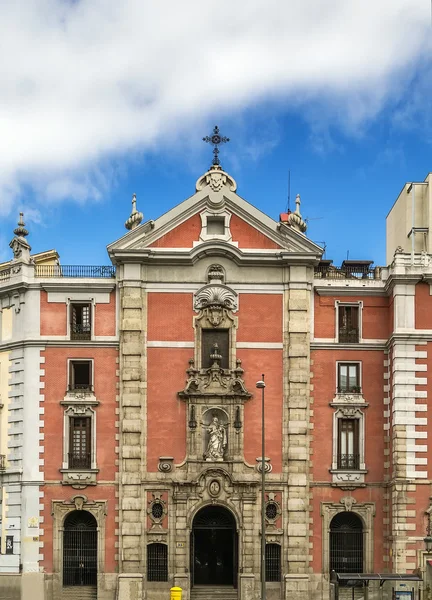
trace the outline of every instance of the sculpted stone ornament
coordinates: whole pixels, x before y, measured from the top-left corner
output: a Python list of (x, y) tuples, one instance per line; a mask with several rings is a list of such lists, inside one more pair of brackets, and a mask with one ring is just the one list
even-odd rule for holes
[(214, 416), (211, 423), (207, 428), (207, 432), (209, 433), (209, 439), (206, 452), (204, 457), (206, 461), (215, 461), (219, 462), (223, 461), (224, 453), (227, 446), (227, 440), (226, 429), (219, 421), (218, 417)]
[(195, 395), (209, 395), (222, 394), (225, 396), (239, 396), (247, 399), (252, 396), (245, 387), (244, 381), (242, 377), (244, 372), (241, 366), (241, 360), (237, 358), (235, 370), (223, 369), (220, 365), (222, 357), (219, 353), (218, 345), (215, 343), (212, 351), (211, 358), (213, 362), (211, 367), (199, 370), (195, 368), (194, 360), (190, 359), (187, 371), (188, 377), (185, 388), (179, 394), (180, 398), (185, 399), (189, 398)]

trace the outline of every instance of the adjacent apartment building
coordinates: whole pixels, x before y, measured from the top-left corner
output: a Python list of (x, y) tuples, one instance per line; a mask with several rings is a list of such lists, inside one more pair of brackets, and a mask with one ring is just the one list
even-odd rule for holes
[[(295, 210), (274, 221), (238, 195), (235, 180), (216, 163), (197, 181), (193, 195), (156, 220), (144, 222), (134, 198), (125, 236), (108, 245), (109, 266), (63, 266), (54, 250), (32, 255), (22, 214), (10, 246), (14, 258), (0, 266), (0, 594), (4, 599), (163, 600), (173, 585), (182, 587), (184, 599), (254, 600), (260, 596), (261, 541), (264, 534), (267, 600), (343, 597), (388, 598), (412, 591), (429, 599), (432, 555), (430, 546), (431, 474), (428, 464), (432, 450), (428, 398), (432, 335), (432, 256), (429, 235), (432, 202), (431, 175), (425, 182), (406, 184), (387, 218), (387, 266), (375, 266), (369, 261), (345, 261), (340, 267), (322, 258), (323, 249), (308, 239), (298, 196)], [(261, 528), (262, 390), (255, 387), (265, 374), (265, 532)]]

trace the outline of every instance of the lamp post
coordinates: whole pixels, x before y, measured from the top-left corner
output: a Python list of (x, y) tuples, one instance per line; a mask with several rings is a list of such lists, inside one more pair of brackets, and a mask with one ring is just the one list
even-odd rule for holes
[(425, 546), (427, 554), (432, 552), (432, 545), (431, 524), (429, 516), (428, 514), (428, 516), (428, 522), (426, 530), (426, 536), (424, 539)]
[(262, 379), (256, 383), (256, 388), (261, 389), (262, 395), (262, 436), (261, 459), (261, 600), (265, 600), (266, 596), (265, 569), (265, 421), (264, 398), (265, 383), (264, 380), (264, 374), (262, 374)]

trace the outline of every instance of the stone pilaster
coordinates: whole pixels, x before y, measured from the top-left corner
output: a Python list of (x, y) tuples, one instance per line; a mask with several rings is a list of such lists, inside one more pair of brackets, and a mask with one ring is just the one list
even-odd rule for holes
[[(145, 501), (142, 495), (142, 479), (146, 464), (145, 445), (146, 411), (146, 377), (145, 373), (146, 361), (145, 339), (146, 323), (146, 295), (139, 283), (125, 282), (121, 290), (120, 353), (120, 448), (119, 452), (120, 458), (119, 474), (120, 502), (119, 524), (121, 545), (120, 552), (120, 568), (123, 573), (142, 573), (144, 544), (143, 531)], [(142, 582), (125, 580), (125, 589), (133, 588), (137, 594), (142, 588)]]
[(309, 427), (310, 415), (309, 401), (310, 385), (310, 286), (308, 282), (309, 273), (306, 267), (290, 267), (288, 290), (285, 295), (284, 350), (284, 371), (285, 375), (284, 392), (285, 401), (284, 416), (284, 468), (288, 476), (286, 524), (287, 534), (286, 558), (288, 562), (287, 569), (290, 574), (301, 576), (301, 584), (297, 585), (297, 579), (290, 576), (288, 585), (290, 597), (304, 595), (309, 563)]

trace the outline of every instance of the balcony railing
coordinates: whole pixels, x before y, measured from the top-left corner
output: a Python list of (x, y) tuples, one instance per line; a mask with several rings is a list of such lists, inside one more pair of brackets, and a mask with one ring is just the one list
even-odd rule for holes
[(338, 336), (339, 343), (359, 343), (359, 330), (357, 329), (349, 329), (349, 330), (341, 328), (340, 330), (339, 328), (339, 338)]
[(91, 454), (79, 454), (69, 453), (69, 460), (68, 465), (69, 469), (91, 469)]
[(343, 469), (358, 470), (360, 463), (360, 454), (338, 454), (337, 469)]
[(114, 278), (116, 273), (116, 267), (111, 265), (107, 266), (75, 265), (35, 265), (35, 277), (42, 278), (59, 278), (63, 277), (70, 278)]
[(4, 471), (6, 468), (6, 455), (1, 454), (0, 457), (0, 471)]
[(80, 393), (85, 392), (89, 393), (89, 394), (93, 392), (93, 385), (84, 383), (76, 383), (68, 385), (68, 392), (78, 392)]
[(91, 328), (90, 324), (83, 325), (77, 324), (71, 324), (71, 340), (91, 340)]
[(374, 268), (362, 267), (354, 269), (350, 267), (338, 267), (331, 265), (317, 265), (314, 270), (314, 278), (337, 280), (340, 279), (350, 279), (354, 280), (359, 279), (379, 279), (380, 269), (379, 267)]
[(9, 269), (4, 269), (0, 271), (0, 282), (6, 281), (10, 279), (11, 271), (10, 267)]
[(341, 394), (361, 394), (361, 387), (359, 386), (338, 386), (337, 392)]

